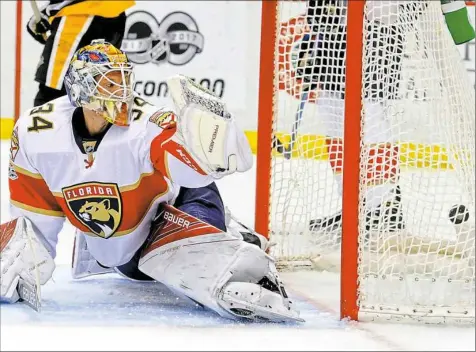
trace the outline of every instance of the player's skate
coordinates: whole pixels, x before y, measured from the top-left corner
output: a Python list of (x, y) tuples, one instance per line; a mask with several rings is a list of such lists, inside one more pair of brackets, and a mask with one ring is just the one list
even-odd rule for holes
[[(401, 193), (400, 188), (398, 185), (395, 189), (395, 196), (384, 204), (380, 205), (374, 210), (367, 213), (366, 218), (366, 228), (367, 232), (374, 230), (393, 232), (405, 229), (405, 224), (403, 218), (401, 206)], [(311, 220), (309, 224), (309, 229), (314, 232), (335, 234), (335, 240), (340, 242), (342, 229), (342, 212), (340, 211), (333, 215), (319, 219)]]

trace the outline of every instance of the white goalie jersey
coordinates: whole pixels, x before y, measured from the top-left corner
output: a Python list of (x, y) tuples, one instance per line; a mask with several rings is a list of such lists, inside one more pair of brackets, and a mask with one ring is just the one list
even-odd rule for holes
[(85, 235), (90, 252), (103, 266), (113, 267), (126, 263), (142, 245), (148, 234), (151, 221), (160, 203), (171, 202), (178, 193), (179, 186), (200, 187), (211, 183), (213, 178), (206, 173), (176, 138), (177, 117), (172, 110), (159, 109), (136, 96), (132, 110), (134, 118), (130, 126), (126, 128), (112, 125), (103, 138), (98, 141), (77, 138), (72, 122), (75, 109), (66, 95), (42, 106), (29, 110), (17, 121), (11, 140), (9, 179), (12, 218), (24, 216), (30, 219), (37, 233), (44, 238), (49, 251), (54, 257), (58, 235), (66, 218), (81, 232)]

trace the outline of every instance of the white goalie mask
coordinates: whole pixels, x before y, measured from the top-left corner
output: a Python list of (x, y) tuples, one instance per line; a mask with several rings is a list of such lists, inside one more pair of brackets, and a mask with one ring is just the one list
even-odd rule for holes
[(65, 79), (65, 86), (72, 105), (95, 111), (110, 123), (121, 126), (129, 126), (131, 117), (131, 109), (133, 102), (133, 76), (132, 65), (123, 51), (102, 40), (95, 40), (90, 44), (78, 50), (71, 60)]

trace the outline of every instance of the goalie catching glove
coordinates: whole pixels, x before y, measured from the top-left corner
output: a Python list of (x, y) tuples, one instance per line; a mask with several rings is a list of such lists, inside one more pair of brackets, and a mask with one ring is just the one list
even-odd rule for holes
[(0, 296), (1, 300), (13, 303), (19, 300), (18, 283), (23, 280), (27, 284), (32, 287), (36, 287), (35, 293), (39, 296), (35, 298), (39, 302), (40, 285), (44, 284), (50, 279), (55, 268), (55, 264), (53, 258), (35, 233), (31, 221), (24, 217), (19, 217), (0, 226), (0, 266), (1, 270), (0, 283)]
[(251, 168), (253, 162), (251, 150), (245, 135), (237, 126), (234, 119), (220, 98), (187, 77), (180, 75), (171, 77), (167, 82), (178, 115), (177, 128), (177, 137), (181, 143), (195, 159), (201, 168), (216, 180), (234, 172), (244, 172)]

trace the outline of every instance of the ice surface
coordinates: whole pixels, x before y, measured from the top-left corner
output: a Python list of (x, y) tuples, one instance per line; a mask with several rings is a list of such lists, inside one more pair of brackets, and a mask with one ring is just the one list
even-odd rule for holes
[[(42, 289), (43, 309), (39, 314), (22, 304), (0, 304), (0, 350), (208, 350), (440, 350), (475, 350), (475, 326), (462, 328), (434, 326), (343, 322), (338, 320), (339, 298), (338, 275), (329, 273), (301, 272), (283, 273), (283, 278), (289, 289), (290, 294), (307, 323), (301, 324), (244, 324), (227, 320), (176, 297), (160, 284), (131, 282), (115, 274), (103, 275), (75, 281), (71, 279), (70, 271), (73, 231), (71, 225), (66, 224), (60, 236), (57, 251), (57, 268), (52, 279)], [(236, 216), (252, 226), (254, 217), (254, 169), (247, 174), (234, 175), (217, 182), (225, 202)], [(8, 165), (9, 143), (1, 142), (1, 222), (8, 220)]]

